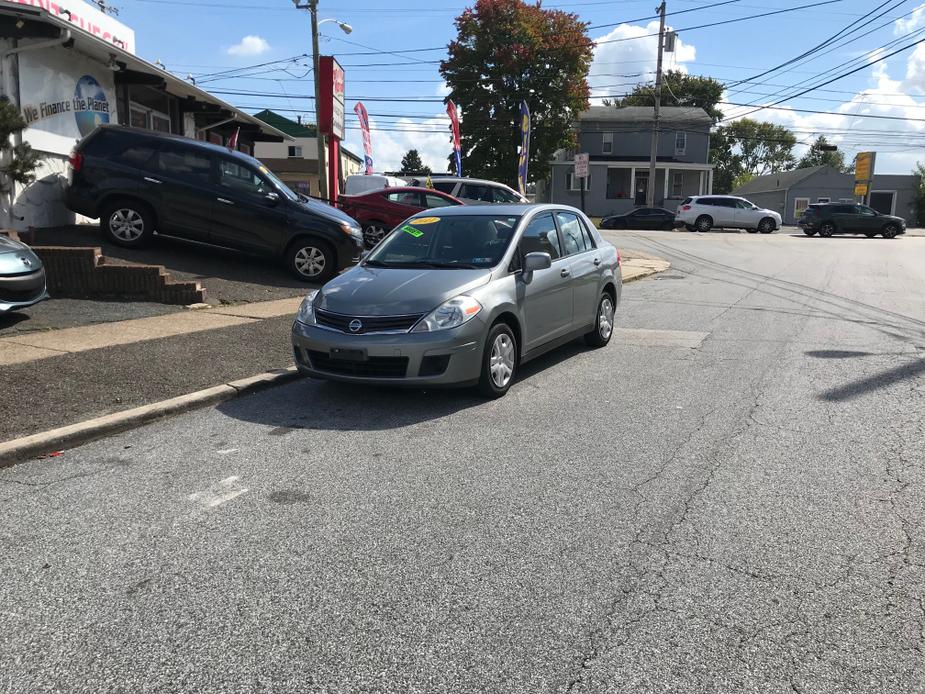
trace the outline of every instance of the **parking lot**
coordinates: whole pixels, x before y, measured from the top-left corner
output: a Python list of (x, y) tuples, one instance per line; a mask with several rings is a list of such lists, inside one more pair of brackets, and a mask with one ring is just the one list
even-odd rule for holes
[(25, 691), (396, 691), (599, 692), (686, 691), (911, 692), (921, 687), (925, 537), (922, 533), (925, 364), (925, 239), (911, 234), (896, 240), (712, 233), (616, 232), (609, 239), (671, 260), (671, 270), (625, 286), (614, 339), (603, 351), (571, 344), (528, 365), (505, 399), (486, 402), (465, 391), (420, 391), (354, 387), (304, 380), (0, 471), (7, 520), (2, 531), (0, 638), (9, 677)]

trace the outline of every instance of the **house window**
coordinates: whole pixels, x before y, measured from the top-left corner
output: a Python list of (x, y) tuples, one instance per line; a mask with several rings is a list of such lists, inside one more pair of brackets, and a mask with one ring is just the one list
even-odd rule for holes
[(683, 191), (684, 177), (683, 172), (674, 172), (672, 180), (671, 198), (679, 198), (683, 197)]
[(581, 179), (574, 176), (572, 172), (568, 172), (566, 175), (566, 187), (571, 191), (581, 191), (581, 181), (584, 181), (584, 190), (588, 191), (590, 187), (590, 171), (588, 177)]
[(675, 149), (675, 155), (683, 155), (686, 153), (686, 149), (687, 139), (686, 132), (682, 131), (676, 132)]
[(302, 146), (288, 146), (288, 158), (302, 158)]
[(798, 197), (794, 199), (794, 218), (798, 219), (802, 216), (803, 212), (807, 209), (810, 203), (810, 198), (804, 197)]
[(170, 133), (170, 120), (166, 117), (153, 112), (150, 114), (151, 124), (151, 129), (159, 132)]
[(602, 151), (604, 154), (608, 154), (612, 153), (613, 149), (613, 132), (604, 132), (603, 135), (602, 147)]
[(829, 203), (831, 202), (831, 198), (829, 197), (818, 197), (817, 200), (818, 203)]
[(169, 115), (137, 103), (133, 102), (130, 105), (130, 124), (134, 127), (148, 129), (160, 132), (171, 133), (171, 121)]

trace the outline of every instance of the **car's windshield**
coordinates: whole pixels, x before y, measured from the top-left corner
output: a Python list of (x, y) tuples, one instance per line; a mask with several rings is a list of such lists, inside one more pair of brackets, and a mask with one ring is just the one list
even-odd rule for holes
[(392, 234), (371, 252), (364, 264), (375, 267), (491, 268), (500, 262), (512, 239), (520, 216), (474, 214), (462, 216), (423, 216), (410, 219), (397, 227)]

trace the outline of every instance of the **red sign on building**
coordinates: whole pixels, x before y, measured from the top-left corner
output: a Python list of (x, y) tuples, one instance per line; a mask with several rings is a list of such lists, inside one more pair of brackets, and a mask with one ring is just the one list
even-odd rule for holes
[(320, 101), (317, 105), (318, 124), (321, 133), (343, 140), (345, 129), (345, 77), (343, 69), (333, 56), (319, 56)]

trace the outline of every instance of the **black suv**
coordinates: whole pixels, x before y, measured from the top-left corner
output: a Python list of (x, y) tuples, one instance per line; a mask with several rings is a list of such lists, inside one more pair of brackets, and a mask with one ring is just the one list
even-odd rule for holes
[(223, 147), (186, 138), (115, 125), (101, 125), (78, 144), (70, 156), (66, 200), (69, 210), (100, 220), (103, 232), (113, 243), (128, 247), (142, 246), (156, 233), (262, 255), (283, 258), (288, 268), (302, 281), (323, 282), (357, 260), (363, 248), (362, 229), (353, 219), (337, 209), (296, 194), (254, 158)]
[(899, 217), (882, 214), (865, 205), (850, 203), (817, 203), (809, 205), (797, 223), (807, 236), (812, 236), (818, 233), (821, 238), (843, 233), (862, 234), (870, 238), (880, 234), (885, 238), (891, 238), (905, 233), (906, 225), (905, 220)]

